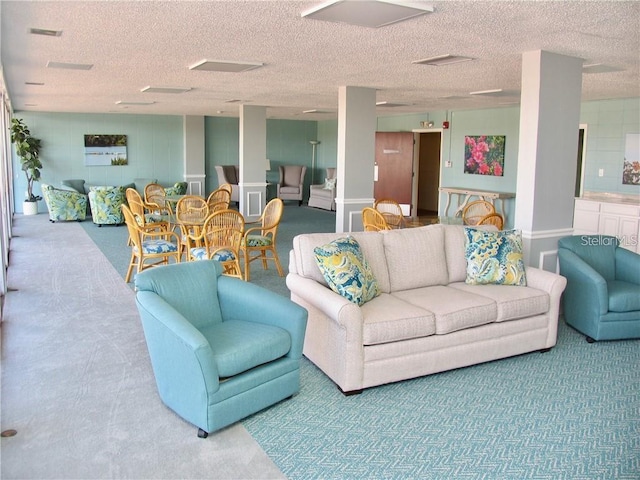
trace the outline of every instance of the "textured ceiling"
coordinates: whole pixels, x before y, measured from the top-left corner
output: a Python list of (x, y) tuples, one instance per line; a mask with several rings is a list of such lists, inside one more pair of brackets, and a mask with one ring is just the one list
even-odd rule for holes
[[(583, 100), (640, 97), (640, 1), (492, 1), (431, 1), (436, 12), (376, 29), (301, 18), (301, 12), (322, 2), (306, 1), (130, 1), (62, 1), (0, 1), (1, 30), (1, 57), (4, 77), (14, 110), (61, 112), (112, 112), (158, 114), (238, 116), (238, 102), (266, 106), (269, 118), (325, 119), (337, 117), (338, 87), (343, 85), (376, 88), (378, 101), (407, 105), (378, 108), (378, 115), (388, 115), (497, 106), (519, 102), (522, 52), (543, 50), (584, 59), (585, 64), (601, 63), (617, 71), (583, 74)], [(191, 71), (188, 67), (204, 59), (262, 62), (264, 67), (242, 73)], [(474, 61), (439, 67), (416, 65), (411, 62), (446, 53), (474, 57)], [(89, 71), (46, 68), (48, 61), (94, 64)], [(189, 87), (190, 91), (178, 94), (140, 92), (145, 87)], [(29, 34), (29, 28), (61, 30), (59, 38)], [(468, 92), (502, 88), (501, 95), (471, 96)], [(117, 106), (116, 102), (155, 102), (144, 106)], [(315, 108), (317, 113), (301, 113)]]

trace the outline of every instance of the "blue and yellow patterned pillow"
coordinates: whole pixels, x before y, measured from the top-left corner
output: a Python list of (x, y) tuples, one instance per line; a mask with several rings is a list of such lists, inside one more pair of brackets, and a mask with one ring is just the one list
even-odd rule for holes
[(352, 236), (335, 240), (329, 244), (314, 248), (316, 261), (325, 279), (332, 290), (358, 305), (362, 305), (379, 295), (380, 291), (378, 284), (368, 263), (365, 259), (359, 245)]
[(465, 254), (467, 262), (466, 284), (479, 285), (489, 284), (527, 286), (523, 256), (522, 239), (520, 230), (494, 231), (479, 230), (472, 228), (465, 228), (466, 242), (466, 249)]

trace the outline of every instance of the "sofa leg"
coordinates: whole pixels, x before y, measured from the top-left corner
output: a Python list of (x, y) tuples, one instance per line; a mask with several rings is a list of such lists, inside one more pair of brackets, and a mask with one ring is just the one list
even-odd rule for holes
[(354, 390), (348, 391), (346, 391), (342, 390), (339, 386), (337, 387), (344, 396), (350, 396), (357, 395), (361, 394), (363, 390), (361, 389)]
[(551, 349), (551, 347), (547, 348), (545, 348), (540, 350), (540, 353), (546, 353), (550, 351)]
[(586, 337), (586, 341), (591, 344), (595, 342), (595, 339), (591, 338), (593, 337), (587, 336)]
[(201, 438), (206, 439), (208, 436), (208, 432), (204, 431), (203, 429), (199, 428), (198, 430), (198, 434), (197, 434), (199, 438)]

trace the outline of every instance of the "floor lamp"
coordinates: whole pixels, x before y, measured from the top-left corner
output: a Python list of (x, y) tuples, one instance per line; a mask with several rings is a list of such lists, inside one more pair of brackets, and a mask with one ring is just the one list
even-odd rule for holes
[(309, 142), (312, 146), (312, 154), (311, 175), (311, 183), (313, 186), (314, 182), (315, 165), (316, 161), (316, 146), (321, 143), (319, 142), (321, 141), (313, 140)]

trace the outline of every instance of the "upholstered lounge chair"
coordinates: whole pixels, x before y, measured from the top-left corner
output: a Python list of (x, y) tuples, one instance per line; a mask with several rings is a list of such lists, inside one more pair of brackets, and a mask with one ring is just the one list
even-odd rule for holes
[(85, 220), (86, 216), (88, 199), (86, 195), (78, 192), (70, 188), (56, 188), (50, 185), (42, 183), (41, 187), (43, 195), (49, 214), (49, 219), (51, 222), (62, 221), (80, 221)]
[(308, 311), (286, 298), (258, 286), (239, 279), (221, 275), (222, 268), (215, 259), (164, 266), (144, 271), (136, 276), (136, 300), (160, 397), (165, 404), (184, 419), (199, 428), (197, 436), (202, 437), (296, 394), (300, 387), (300, 365)]
[(294, 165), (279, 166), (280, 178), (277, 187), (277, 192), (276, 196), (282, 200), (297, 200), (300, 206), (302, 204), (304, 192), (304, 179), (306, 171), (306, 166)]
[(216, 165), (215, 168), (217, 173), (218, 179), (218, 185), (220, 186), (224, 184), (227, 184), (231, 186), (231, 202), (239, 202), (239, 167), (236, 165)]
[(336, 208), (335, 204), (336, 188), (336, 168), (326, 168), (326, 175), (324, 183), (315, 185), (310, 185), (309, 190), (309, 196), (308, 205), (311, 207), (320, 208), (328, 210), (335, 210)]
[(106, 225), (120, 225), (126, 223), (121, 209), (121, 205), (125, 204), (126, 197), (125, 194), (125, 188), (120, 186), (96, 186), (90, 187), (89, 196), (88, 194), (93, 222), (99, 226)]
[(620, 247), (616, 237), (600, 235), (577, 235), (560, 239), (558, 243), (558, 255), (561, 275), (567, 278), (567, 285), (563, 297), (564, 321), (588, 337), (586, 341), (640, 338), (640, 255)]

